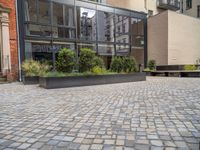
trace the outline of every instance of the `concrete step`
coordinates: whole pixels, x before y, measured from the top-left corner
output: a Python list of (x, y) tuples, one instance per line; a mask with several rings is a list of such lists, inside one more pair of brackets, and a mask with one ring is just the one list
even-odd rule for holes
[(4, 77), (0, 71), (0, 84), (8, 82), (7, 81), (7, 80), (5, 76)]

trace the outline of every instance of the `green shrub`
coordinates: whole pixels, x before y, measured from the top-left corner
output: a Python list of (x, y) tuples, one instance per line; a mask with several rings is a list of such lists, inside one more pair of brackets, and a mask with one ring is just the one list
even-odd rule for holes
[(46, 63), (41, 63), (38, 61), (36, 61), (32, 59), (29, 59), (25, 60), (22, 64), (22, 69), (25, 73), (26, 76), (39, 76), (44, 74), (50, 70), (50, 65), (49, 65)]
[(127, 73), (133, 72), (137, 72), (138, 69), (137, 66), (135, 59), (132, 57), (124, 57), (122, 58), (123, 66), (123, 71)]
[(110, 67), (111, 71), (115, 72), (119, 72), (118, 73), (123, 71), (123, 61), (121, 57), (113, 57), (112, 60), (111, 65), (111, 69)]
[(48, 61), (44, 61), (41, 63), (40, 61), (40, 71), (39, 75), (41, 76), (45, 74), (50, 70), (52, 66), (48, 64), (50, 63)]
[(91, 71), (93, 74), (98, 74), (96, 75), (101, 74), (105, 74), (107, 71), (103, 68), (98, 66), (94, 66)]
[(144, 72), (150, 72), (152, 71), (148, 68), (146, 68), (145, 67)]
[(52, 72), (48, 72), (42, 76), (49, 77), (62, 77), (66, 76), (66, 74), (62, 72), (59, 72), (56, 71)]
[(63, 72), (67, 73), (72, 72), (72, 71), (76, 64), (76, 57), (75, 52), (69, 49), (65, 48), (64, 48), (60, 50), (58, 54), (58, 60), (56, 62), (56, 68), (58, 71), (59, 72)]
[(185, 65), (184, 68), (184, 70), (193, 71), (191, 70), (196, 70), (196, 66), (194, 65)]
[(94, 63), (93, 65), (93, 60), (95, 56), (95, 52), (92, 50), (88, 48), (82, 48), (80, 51), (79, 64), (79, 68), (80, 72), (85, 72), (90, 71), (93, 67)]
[(39, 76), (40, 72), (40, 62), (38, 61), (36, 61), (32, 59), (29, 59), (25, 60), (22, 64), (22, 69), (25, 73), (26, 76)]
[(97, 66), (101, 68), (105, 68), (105, 65), (103, 59), (101, 57), (95, 56), (93, 59), (92, 65), (93, 67)]
[(151, 70), (155, 70), (156, 68), (156, 61), (154, 60), (149, 60), (148, 63), (148, 68)]

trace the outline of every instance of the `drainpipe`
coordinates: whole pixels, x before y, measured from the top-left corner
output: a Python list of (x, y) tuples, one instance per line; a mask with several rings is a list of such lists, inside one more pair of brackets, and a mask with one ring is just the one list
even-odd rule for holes
[(16, 29), (17, 34), (17, 38), (18, 52), (18, 66), (19, 74), (18, 72), (19, 76), (19, 81), (21, 82), (22, 81), (21, 68), (21, 60), (20, 56), (21, 56), (20, 52), (20, 48), (19, 35), (19, 26), (18, 22), (19, 24), (18, 19), (18, 0), (15, 1), (16, 11), (16, 23), (17, 31)]

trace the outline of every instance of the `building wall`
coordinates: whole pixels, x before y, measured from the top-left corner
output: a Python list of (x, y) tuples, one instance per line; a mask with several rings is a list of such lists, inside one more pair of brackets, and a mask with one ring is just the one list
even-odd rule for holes
[(172, 11), (168, 11), (168, 38), (168, 48), (169, 52), (168, 63), (169, 65), (180, 64), (195, 64), (197, 58), (200, 58), (200, 19), (195, 18), (188, 16), (176, 13)]
[(192, 8), (187, 10), (186, 7), (186, 1), (187, 0), (183, 1), (183, 14), (185, 14), (193, 17), (197, 17), (197, 6), (200, 5), (200, 0), (192, 0)]
[(152, 59), (156, 60), (156, 61), (158, 65), (167, 65), (168, 63), (168, 15), (167, 11), (160, 14), (149, 18), (148, 21), (148, 56), (148, 60)]
[(153, 15), (155, 15), (160, 12), (164, 11), (165, 10), (157, 9), (157, 0), (107, 0), (107, 4), (117, 7), (118, 7), (134, 10), (143, 12), (148, 13), (148, 9), (149, 10), (153, 11)]
[(18, 55), (17, 44), (17, 40), (16, 23), (16, 15), (15, 4), (15, 0), (0, 0), (0, 3), (3, 7), (8, 8), (10, 9), (9, 18), (9, 28), (10, 44), (10, 51), (11, 57), (10, 55), (11, 63), (10, 61), (11, 65), (11, 74), (9, 76), (9, 80), (16, 80), (18, 77)]

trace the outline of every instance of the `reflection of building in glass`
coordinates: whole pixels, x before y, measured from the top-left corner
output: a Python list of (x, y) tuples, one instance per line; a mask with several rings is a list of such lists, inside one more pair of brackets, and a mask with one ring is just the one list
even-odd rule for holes
[[(19, 2), (18, 7), (24, 7), (24, 11), (18, 8), (18, 15), (22, 17), (19, 27), (20, 27), (21, 42), (20, 43), (21, 50), (25, 50), (23, 52), (22, 60), (26, 58), (41, 59), (46, 59), (55, 63), (57, 52), (62, 47), (66, 47), (75, 51), (78, 56), (80, 48), (88, 47), (96, 51), (97, 54), (102, 56), (108, 66), (113, 55), (121, 56), (124, 55), (135, 55), (137, 62), (144, 64), (145, 48), (145, 42), (141, 45), (138, 44), (140, 38), (144, 38), (145, 34), (146, 33), (138, 31), (145, 26), (138, 24), (139, 20), (142, 22), (146, 21), (146, 14), (142, 13), (125, 10), (102, 5), (98, 3), (92, 3), (76, 0), (66, 0), (61, 3), (56, 0), (46, 1), (48, 0), (23, 0)], [(131, 22), (132, 19), (137, 20), (135, 24)], [(137, 53), (138, 50), (141, 53)]]
[(78, 19), (78, 24), (80, 24), (79, 35), (80, 38), (84, 40), (96, 40), (96, 11), (94, 10), (83, 8), (79, 8), (80, 11), (78, 11), (80, 18), (80, 23)]

